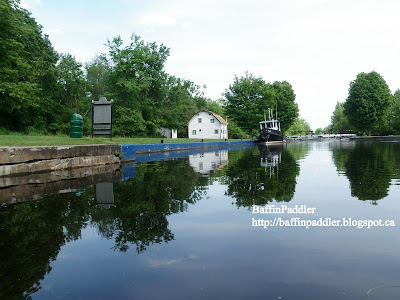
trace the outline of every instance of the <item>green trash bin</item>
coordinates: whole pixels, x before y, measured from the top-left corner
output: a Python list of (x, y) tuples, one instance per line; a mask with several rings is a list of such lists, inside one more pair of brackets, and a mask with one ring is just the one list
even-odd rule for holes
[(73, 114), (72, 116), (70, 130), (70, 138), (82, 138), (83, 132), (83, 117), (79, 114)]

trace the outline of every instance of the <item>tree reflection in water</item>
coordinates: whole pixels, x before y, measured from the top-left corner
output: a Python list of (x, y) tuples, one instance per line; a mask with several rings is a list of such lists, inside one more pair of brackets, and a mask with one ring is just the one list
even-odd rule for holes
[(40, 281), (51, 271), (50, 262), (55, 260), (62, 246), (69, 242), (80, 238), (83, 229), (90, 225), (96, 228), (100, 236), (115, 240), (114, 250), (127, 251), (130, 245), (135, 245), (138, 253), (143, 252), (149, 244), (168, 242), (174, 238), (173, 233), (169, 230), (167, 216), (187, 210), (188, 204), (194, 204), (202, 198), (207, 189), (208, 179), (194, 172), (185, 159), (161, 161), (138, 165), (136, 178), (122, 182), (114, 183), (115, 205), (107, 205), (108, 209), (104, 209), (104, 204), (98, 205), (95, 198), (96, 193), (93, 187), (87, 188), (84, 192), (50, 195), (42, 199), (0, 207), (0, 254), (2, 258), (0, 265), (0, 299), (13, 299), (28, 298), (40, 289)]
[(389, 187), (391, 184), (392, 179), (399, 178), (400, 172), (399, 168), (400, 164), (400, 145), (396, 143), (358, 142), (356, 143), (333, 143), (331, 147), (334, 162), (336, 166), (338, 173), (344, 175), (349, 179), (351, 191), (351, 195), (363, 201), (369, 200), (373, 205), (377, 205), (377, 200), (380, 200), (388, 196)]
[(246, 149), (239, 152), (235, 152), (235, 157), (229, 157), (229, 167), (225, 174), (225, 182), (227, 186), (226, 194), (235, 198), (237, 207), (250, 207), (253, 205), (264, 205), (272, 201), (283, 202), (288, 202), (293, 198), (296, 185), (296, 178), (299, 174), (300, 167), (294, 158), (291, 152), (286, 149), (285, 145), (270, 145), (269, 146), (261, 145), (255, 148)]

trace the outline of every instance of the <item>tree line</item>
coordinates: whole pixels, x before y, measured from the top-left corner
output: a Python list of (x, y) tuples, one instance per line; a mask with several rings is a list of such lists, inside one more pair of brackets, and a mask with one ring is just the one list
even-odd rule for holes
[(0, 54), (0, 133), (12, 131), (20, 132), (57, 133), (67, 134), (69, 130), (69, 122), (73, 113), (80, 113), (84, 118), (84, 133), (88, 134), (91, 129), (91, 102), (103, 96), (114, 101), (113, 130), (115, 135), (124, 136), (155, 136), (159, 127), (176, 128), (180, 137), (187, 137), (187, 122), (198, 110), (211, 110), (225, 118), (229, 117), (228, 128), (231, 138), (244, 138), (258, 129), (258, 122), (262, 120), (264, 110), (277, 107), (280, 119), (284, 130), (294, 123), (298, 115), (298, 109), (292, 87), (288, 82), (265, 83), (263, 79), (248, 73), (241, 77), (235, 76), (234, 81), (224, 93), (224, 98), (214, 101), (204, 96), (204, 88), (188, 80), (168, 74), (163, 68), (171, 50), (163, 44), (145, 42), (134, 33), (127, 45), (120, 36), (107, 41), (108, 52), (101, 54), (84, 64), (77, 61), (73, 55), (66, 53), (56, 53), (47, 35), (42, 32), (42, 26), (38, 24), (28, 11), (19, 7), (19, 0), (0, 0), (0, 43), (2, 50)]
[(400, 90), (395, 91), (392, 95), (386, 82), (380, 74), (375, 71), (367, 73), (362, 72), (358, 74), (355, 80), (351, 82), (349, 87), (348, 96), (345, 102), (337, 102), (331, 118), (331, 123), (325, 130), (326, 132), (339, 133), (355, 133), (358, 135), (396, 135), (400, 134)]

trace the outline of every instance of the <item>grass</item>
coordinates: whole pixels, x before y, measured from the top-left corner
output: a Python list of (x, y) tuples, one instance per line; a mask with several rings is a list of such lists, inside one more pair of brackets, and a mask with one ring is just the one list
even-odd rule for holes
[[(80, 145), (103, 144), (156, 144), (161, 143), (161, 139), (166, 143), (191, 142), (200, 142), (202, 139), (177, 138), (179, 139), (165, 138), (151, 138), (145, 137), (131, 138), (113, 137), (112, 141), (108, 138), (103, 138), (99, 137), (93, 138), (89, 137), (77, 138), (70, 138), (69, 136), (55, 135), (32, 135), (12, 134), (7, 135), (0, 135), (0, 146), (47, 146), (70, 145)], [(213, 141), (223, 141), (225, 140), (205, 139), (204, 142)], [(236, 140), (230, 139), (228, 141), (234, 141)]]

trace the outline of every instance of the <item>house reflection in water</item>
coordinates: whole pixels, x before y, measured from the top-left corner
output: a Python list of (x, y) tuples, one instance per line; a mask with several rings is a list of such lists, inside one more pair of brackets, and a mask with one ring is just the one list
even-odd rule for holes
[(189, 163), (195, 172), (204, 175), (214, 174), (228, 164), (228, 150), (221, 150), (217, 151), (200, 153), (192, 155), (189, 155)]

